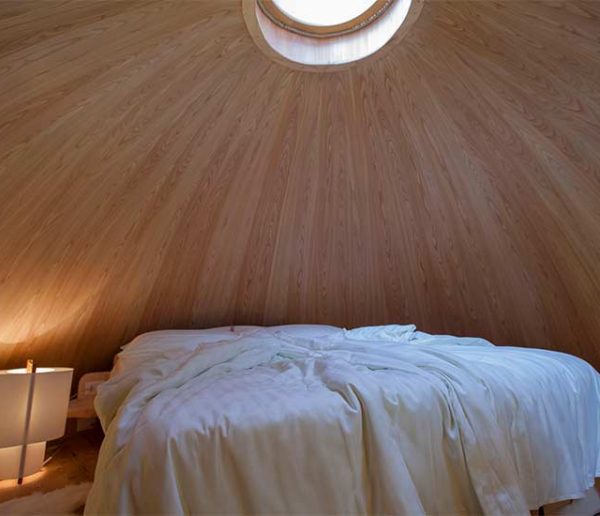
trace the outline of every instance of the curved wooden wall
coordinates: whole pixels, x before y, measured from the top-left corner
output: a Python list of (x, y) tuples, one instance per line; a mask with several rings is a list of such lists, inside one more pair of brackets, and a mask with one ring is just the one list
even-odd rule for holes
[(337, 73), (306, 73), (272, 62), (258, 49), (245, 29), (239, 0), (90, 2), (31, 0), (0, 0), (0, 366), (14, 365), (31, 355), (41, 363), (76, 365), (79, 371), (106, 368), (119, 346), (138, 333), (152, 329), (204, 327), (234, 323), (320, 322), (348, 326), (411, 321), (427, 332), (481, 335), (497, 343), (560, 349), (600, 364), (600, 2), (430, 1), (404, 39), (390, 51)]

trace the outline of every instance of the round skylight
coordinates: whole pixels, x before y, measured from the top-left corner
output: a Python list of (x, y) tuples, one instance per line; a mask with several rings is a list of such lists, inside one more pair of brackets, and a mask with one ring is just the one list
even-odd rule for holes
[(264, 14), (274, 23), (286, 30), (298, 34), (319, 38), (327, 38), (336, 37), (356, 31), (370, 24), (381, 16), (396, 0), (257, 0), (258, 5)]
[[(362, 59), (376, 52), (393, 39), (397, 41), (406, 33), (406, 27), (414, 22), (422, 8), (423, 0), (242, 0), (244, 17), (250, 33), (261, 49), (278, 61), (281, 56), (288, 62), (317, 67), (341, 65)], [(400, 28), (404, 23), (405, 29), (400, 32)]]
[(376, 4), (377, 0), (272, 0), (276, 7), (286, 15), (291, 18), (301, 23), (314, 26), (328, 26), (342, 24), (350, 21), (360, 16)]

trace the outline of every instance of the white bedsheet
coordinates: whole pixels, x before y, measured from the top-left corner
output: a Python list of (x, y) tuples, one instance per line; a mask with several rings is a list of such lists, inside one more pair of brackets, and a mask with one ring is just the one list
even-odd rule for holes
[(402, 514), (445, 513), (528, 514), (528, 509), (558, 500), (582, 496), (600, 472), (600, 376), (588, 363), (569, 355), (541, 350), (493, 346), (484, 340), (427, 335), (405, 325), (344, 331), (330, 328), (322, 334), (251, 327), (213, 336), (197, 332), (146, 334), (124, 349), (118, 372), (101, 389), (95, 403), (106, 434), (85, 513), (239, 513)]

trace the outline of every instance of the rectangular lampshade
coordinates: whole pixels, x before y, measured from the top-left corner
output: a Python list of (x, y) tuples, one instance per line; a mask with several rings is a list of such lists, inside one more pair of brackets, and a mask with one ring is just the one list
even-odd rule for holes
[(0, 370), (0, 448), (4, 448), (23, 445), (23, 441), (31, 374), (35, 374), (30, 424), (27, 436), (27, 443), (37, 443), (58, 438), (64, 434), (73, 372), (73, 368), (38, 368), (35, 373), (27, 373), (26, 369)]

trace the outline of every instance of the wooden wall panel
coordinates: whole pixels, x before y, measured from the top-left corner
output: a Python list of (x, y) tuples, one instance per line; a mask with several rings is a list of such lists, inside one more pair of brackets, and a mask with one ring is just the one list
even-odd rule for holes
[(15, 366), (31, 355), (41, 363), (76, 366), (79, 372), (107, 368), (118, 347), (140, 332), (164, 328), (194, 328), (236, 323), (271, 324), (309, 322), (349, 326), (412, 321), (425, 331), (483, 336), (497, 343), (564, 350), (600, 366), (600, 4), (596, 2), (429, 1), (403, 40), (383, 54), (336, 73), (306, 73), (271, 61), (257, 48), (244, 25), (239, 0), (119, 1), (0, 0), (0, 366)]

